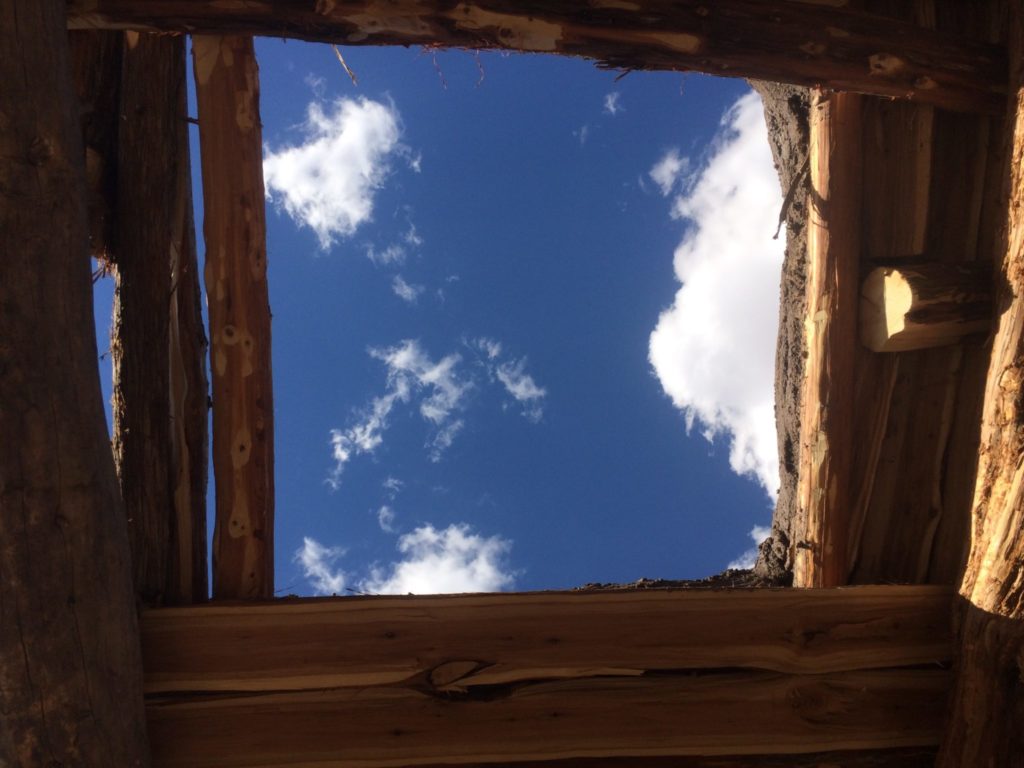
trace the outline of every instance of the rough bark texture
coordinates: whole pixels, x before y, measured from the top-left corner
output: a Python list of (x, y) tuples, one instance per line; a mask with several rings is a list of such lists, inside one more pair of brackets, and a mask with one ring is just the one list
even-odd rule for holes
[(117, 143), (120, 88), (124, 35), (120, 32), (100, 32), (83, 31), (69, 33), (72, 69), (79, 106), (84, 146), (88, 199), (90, 249), (94, 257), (105, 261), (114, 238), (113, 230), (114, 220), (113, 214), (117, 196)]
[(210, 322), (213, 405), (213, 462), (216, 485), (216, 521), (213, 546), (213, 596), (220, 598), (251, 599), (273, 597), (273, 524), (274, 502), (270, 312), (266, 276), (265, 210), (258, 73), (251, 37), (196, 36), (193, 40), (203, 178), (206, 251), (206, 285)]
[(171, 305), (171, 257), (174, 247), (175, 214), (179, 209), (178, 166), (183, 157), (175, 148), (179, 119), (177, 90), (184, 87), (181, 39), (127, 33), (124, 53), (119, 116), (116, 228), (117, 238), (111, 253), (116, 279), (111, 348), (113, 363), (113, 446), (129, 528), (136, 588), (143, 603), (160, 604), (164, 599), (172, 566), (173, 492), (172, 488), (169, 341), (169, 309)]
[(55, 0), (11, 0), (0, 5), (0, 283), (0, 713), (0, 763), (11, 766), (148, 766), (141, 691), (142, 673), (128, 543), (102, 406), (92, 314), (82, 141), (72, 89), (64, 4)]
[(780, 322), (776, 353), (775, 384), (775, 408), (780, 468), (780, 484), (771, 533), (760, 548), (755, 574), (772, 584), (787, 585), (792, 581), (792, 554), (791, 537), (794, 526), (802, 525), (796, 500), (800, 423), (799, 410), (806, 344), (803, 319), (806, 311), (806, 287), (807, 219), (809, 192), (807, 165), (809, 141), (810, 90), (802, 87), (756, 81), (751, 84), (762, 97), (771, 148), (784, 195), (791, 200), (785, 216), (786, 247), (780, 287)]
[(174, 54), (178, 56), (181, 87), (177, 90), (178, 106), (176, 149), (181, 155), (178, 165), (177, 198), (172, 235), (171, 265), (172, 299), (170, 303), (170, 348), (171, 450), (174, 518), (170, 572), (164, 601), (179, 603), (202, 602), (208, 598), (207, 510), (207, 492), (209, 453), (208, 423), (209, 419), (209, 384), (206, 365), (208, 346), (201, 306), (201, 291), (194, 224), (188, 127), (185, 117), (187, 109), (184, 51), (180, 49)]
[(959, 591), (963, 599), (960, 632), (962, 647), (957, 666), (957, 676), (938, 766), (949, 768), (968, 765), (986, 768), (1017, 764), (1024, 758), (1024, 609), (1024, 489), (1021, 482), (1024, 457), (1024, 213), (1024, 51), (1021, 26), (1024, 16), (1018, 8), (1014, 15), (1014, 70), (1011, 78), (1018, 86), (1013, 105), (1015, 113), (1009, 169), (1008, 213), (997, 303), (999, 318), (986, 384), (976, 491), (974, 497), (970, 554)]
[(942, 35), (912, 24), (890, 21), (828, 3), (766, 2), (759, 0), (649, 0), (641, 5), (617, 2), (584, 5), (554, 0), (515, 3), (499, 0), (467, 3), (447, 2), (384, 2), (377, 0), (341, 4), (319, 0), (254, 0), (244, 3), (225, 3), (214, 0), (168, 0), (140, 3), (135, 0), (70, 0), (69, 9), (73, 26), (185, 31), (200, 33), (269, 35), (348, 44), (452, 46), (557, 53), (597, 59), (602, 66), (630, 69), (696, 70), (723, 76), (745, 77), (869, 93), (942, 105), (949, 108), (995, 112), (1003, 109), (1005, 94), (1005, 57), (999, 49), (955, 35)]

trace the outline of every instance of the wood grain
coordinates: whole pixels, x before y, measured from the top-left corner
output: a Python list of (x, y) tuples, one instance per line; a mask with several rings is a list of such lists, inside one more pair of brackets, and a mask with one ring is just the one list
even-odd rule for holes
[(597, 59), (601, 66), (629, 69), (695, 70), (721, 76), (753, 78), (903, 98), (959, 110), (999, 112), (1005, 105), (1005, 53), (997, 47), (963, 38), (962, 30), (950, 35), (828, 3), (762, 2), (755, 0), (655, 0), (639, 4), (616, 2), (586, 4), (549, 0), (524, 5), (503, 0), (464, 3), (368, 0), (342, 3), (319, 0), (255, 0), (233, 3), (204, 0), (69, 0), (68, 7), (71, 28), (133, 29), (231, 35), (264, 35), (352, 45), (423, 45), (556, 53)]
[(209, 311), (213, 417), (212, 459), (216, 490), (216, 519), (212, 552), (214, 597), (242, 599), (270, 597), (273, 593), (273, 556), (274, 482), (270, 315), (266, 269), (266, 235), (258, 72), (251, 37), (195, 36), (193, 46), (204, 197), (205, 279)]

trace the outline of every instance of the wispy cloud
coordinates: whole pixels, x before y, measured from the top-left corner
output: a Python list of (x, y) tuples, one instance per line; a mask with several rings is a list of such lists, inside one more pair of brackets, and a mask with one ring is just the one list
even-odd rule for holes
[(538, 385), (533, 377), (526, 372), (527, 357), (502, 360), (503, 348), (499, 341), (486, 337), (479, 337), (464, 341), (467, 346), (484, 354), (486, 358), (481, 362), (492, 381), (497, 380), (509, 395), (521, 405), (523, 414), (527, 419), (536, 423), (540, 421), (543, 415), (543, 401), (547, 394), (546, 389)]
[(405, 484), (402, 480), (392, 476), (389, 476), (383, 481), (382, 486), (386, 493), (389, 499), (394, 500), (403, 489)]
[[(674, 254), (674, 272), (681, 285), (671, 306), (662, 313), (650, 338), (649, 359), (666, 393), (685, 415), (688, 429), (699, 421), (708, 440), (720, 434), (730, 436), (730, 464), (735, 472), (755, 477), (773, 498), (779, 483), (773, 392), (775, 347), (779, 301), (778, 290), (783, 253), (782, 241), (772, 240), (782, 199), (768, 143), (760, 99), (752, 92), (742, 98), (725, 114), (716, 144), (705, 167), (691, 179), (673, 202), (672, 217), (687, 220), (686, 234)], [(672, 160), (664, 174), (651, 172), (663, 190), (670, 190), (682, 161)]]
[(377, 514), (379, 527), (384, 531), (388, 533), (396, 532), (393, 526), (396, 515), (393, 509), (387, 505), (382, 505), (379, 509)]
[(344, 553), (344, 549), (340, 547), (326, 547), (311, 537), (304, 537), (303, 546), (295, 552), (294, 560), (301, 564), (305, 578), (309, 581), (315, 593), (324, 595), (341, 594), (344, 590), (346, 583), (346, 574), (339, 568), (335, 568), (334, 564)]
[(748, 549), (741, 555), (727, 565), (727, 569), (749, 569), (753, 568), (756, 562), (759, 551), (759, 546), (771, 533), (771, 528), (767, 526), (754, 526), (749, 533), (750, 538), (753, 540), (754, 546)]
[(308, 107), (302, 143), (274, 150), (268, 146), (264, 152), (264, 177), (268, 198), (282, 207), (297, 224), (310, 227), (316, 234), (323, 249), (327, 249), (340, 238), (352, 235), (360, 225), (371, 219), (375, 194), (383, 185), (391, 170), (391, 159), (396, 155), (409, 156), (409, 150), (400, 143), (401, 129), (400, 117), (394, 105), (363, 98), (353, 99), (343, 98), (328, 104), (313, 102)]
[(689, 166), (689, 159), (679, 155), (678, 149), (672, 148), (666, 152), (656, 165), (649, 172), (649, 176), (658, 186), (663, 196), (668, 196), (672, 191), (680, 177), (685, 174)]
[(416, 285), (407, 283), (401, 275), (398, 274), (393, 277), (392, 284), (392, 289), (394, 293), (404, 301), (411, 304), (416, 303), (419, 296), (425, 289), (422, 285)]
[(614, 116), (624, 111), (624, 107), (621, 105), (620, 100), (621, 95), (618, 91), (607, 93), (604, 99), (604, 112), (613, 116)]
[(406, 256), (406, 252), (404, 247), (398, 244), (392, 244), (382, 249), (378, 249), (372, 245), (366, 246), (366, 257), (377, 266), (384, 266), (400, 264), (404, 263)]
[(526, 358), (505, 362), (496, 367), (495, 374), (506, 390), (514, 399), (522, 405), (524, 414), (530, 421), (539, 422), (543, 415), (543, 400), (547, 393), (545, 389), (537, 385), (532, 376), (525, 372)]
[(462, 357), (456, 354), (449, 355), (436, 362), (429, 357), (416, 340), (405, 340), (394, 347), (367, 350), (370, 356), (384, 363), (387, 371), (385, 394), (373, 399), (352, 427), (331, 430), (332, 455), (336, 464), (327, 482), (337, 489), (346, 464), (356, 456), (375, 452), (382, 444), (392, 411), (397, 404), (410, 402), (414, 397), (419, 399), (419, 413), (437, 430), (427, 443), (431, 460), (438, 461), (463, 425), (462, 419), (453, 419), (453, 414), (461, 408), (464, 398), (473, 386), (472, 382), (463, 378), (457, 369)]
[(377, 594), (428, 594), (499, 591), (513, 586), (515, 573), (504, 564), (512, 542), (497, 536), (485, 537), (476, 533), (466, 524), (452, 525), (441, 531), (428, 523), (399, 538), (398, 549), (404, 557), (385, 568), (373, 568), (368, 578), (360, 582), (360, 591)]

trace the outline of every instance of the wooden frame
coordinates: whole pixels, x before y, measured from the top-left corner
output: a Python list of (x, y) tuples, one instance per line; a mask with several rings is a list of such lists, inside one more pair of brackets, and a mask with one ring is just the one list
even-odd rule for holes
[[(973, 505), (972, 550), (963, 584), (961, 666), (941, 760), (947, 766), (1007, 763), (1024, 750), (1014, 715), (1024, 711), (1024, 692), (1012, 685), (1024, 647), (1020, 521), (1024, 504), (1018, 476), (1024, 449), (1019, 438), (1021, 249), (1021, 17), (1010, 16), (1012, 78), (1006, 78), (1006, 48), (926, 29), (934, 18), (911, 24), (815, 3), (747, 0), (580, 4), (542, 1), (527, 14), (503, 0), (476, 3), (279, 0), (225, 3), (214, 0), (13, 0), (0, 11), (3, 80), (16, 85), (0, 93), (0, 225), (23, 253), (0, 260), (0, 396), (20, 408), (0, 410), (0, 429), (28, 440), (28, 450), (0, 450), (0, 572), (0, 665), (4, 711), (15, 713), (0, 739), (0, 761), (16, 764), (66, 763), (146, 765), (132, 594), (171, 594), (148, 584), (136, 551), (136, 584), (129, 581), (129, 550), (112, 468), (103, 445), (87, 325), (87, 282), (83, 271), (85, 184), (69, 82), (64, 28), (140, 31), (269, 34), (361, 44), (419, 44), (535, 50), (586, 56), (615, 67), (689, 69), (772, 79), (913, 100), (913, 173), (865, 153), (865, 183), (910, 179), (915, 215), (888, 227), (880, 200), (863, 199), (868, 245), (919, 244), (933, 215), (927, 197), (937, 185), (922, 147), (947, 129), (927, 105), (973, 113), (998, 114), (1011, 82), (1010, 108), (1017, 118), (1010, 207), (993, 178), (999, 155), (975, 178), (976, 215), (966, 228), (981, 250), (998, 251), (1001, 275), (1000, 321), (980, 419), (967, 408), (961, 425), (944, 404), (940, 429), (971, 446), (971, 420), (981, 424), (981, 463)], [(591, 651), (618, 638), (580, 674), (567, 675), (564, 662), (533, 698), (508, 696), (512, 709), (493, 708), (477, 690), (511, 681), (480, 683), (495, 662), (466, 653), (362, 690), (343, 683), (330, 692), (290, 691), (255, 697), (222, 687), (200, 697), (149, 700), (157, 763), (203, 764), (176, 729), (189, 722), (228, 766), (241, 748), (248, 766), (268, 752), (264, 725), (287, 723), (298, 740), (309, 717), (320, 717), (333, 746), (292, 764), (394, 765), (701, 755), (693, 765), (730, 765), (712, 756), (747, 755), (740, 764), (773, 764), (764, 751), (768, 726), (790, 734), (781, 742), (794, 753), (859, 749), (845, 764), (907, 764), (922, 757), (877, 750), (933, 746), (946, 672), (936, 669), (830, 669), (808, 686), (745, 671), (736, 676), (770, 706), (782, 699), (806, 706), (795, 720), (752, 721), (751, 710), (725, 704), (721, 687), (638, 658), (626, 666), (607, 663), (621, 645), (638, 647), (675, 608), (636, 594), (623, 598), (630, 611), (653, 611), (624, 618), (647, 630), (627, 637), (588, 630)], [(890, 404), (902, 375), (896, 363), (881, 363), (838, 348), (857, 326), (848, 316), (851, 264), (819, 236), (810, 304), (828, 320), (815, 359), (817, 383), (804, 450), (812, 460), (805, 500), (814, 508), (795, 547), (807, 553), (797, 572), (807, 585), (839, 584), (865, 571), (867, 553), (861, 533), (873, 526), (871, 492), (881, 483), (882, 420), (852, 424), (844, 409), (875, 387)], [(403, 744), (386, 757), (371, 733), (329, 734), (337, 716), (362, 717), (368, 702), (383, 724), (396, 712), (419, 719), (413, 733), (397, 727), (389, 735)], [(697, 720), (717, 711), (717, 725), (687, 734), (670, 721), (655, 732), (639, 720), (616, 736), (616, 718), (632, 704), (652, 713), (672, 702), (671, 715)], [(843, 217), (831, 192), (849, 163), (828, 152), (811, 178), (827, 225)], [(987, 359), (987, 349), (967, 347), (922, 357), (921, 374)], [(154, 623), (169, 621), (182, 649), (204, 609), (192, 614), (153, 613), (146, 618), (150, 650)], [(548, 695), (601, 714), (582, 728), (553, 722)], [(865, 100), (868, 123), (888, 138), (905, 115)], [(784, 621), (786, 637), (814, 645), (800, 613)], [(196, 561), (181, 559), (178, 588), (187, 600)], [(957, 528), (926, 530), (925, 544), (954, 542)], [(293, 608), (226, 608), (226, 620)], [(541, 614), (533, 618), (571, 634), (572, 618)], [(474, 732), (449, 715), (463, 706), (482, 727)], [(948, 495), (960, 498), (975, 479), (968, 467)], [(514, 615), (523, 597), (491, 599), (501, 612)], [(983, 232), (1002, 216), (1007, 229), (1004, 243)], [(251, 638), (248, 653), (258, 656), (275, 633)], [(249, 174), (244, 195), (262, 201), (257, 174)], [(541, 732), (549, 749), (531, 752), (522, 745)], [(250, 549), (239, 570), (267, 568)], [(35, 402), (44, 395), (52, 419), (36, 418)], [(35, 350), (40, 345), (68, 350), (60, 360)], [(158, 668), (165, 654), (148, 651), (147, 668)], [(737, 737), (737, 723), (752, 724), (752, 739)], [(169, 557), (195, 551), (179, 538)], [(425, 647), (458, 645), (442, 633)], [(662, 636), (659, 648), (672, 656), (676, 640)], [(166, 505), (167, 515), (180, 517), (189, 506)], [(256, 590), (230, 589), (242, 595), (266, 593), (266, 579)], [(946, 230), (935, 251), (958, 241)], [(23, 287), (50, 303), (25, 302)], [(915, 576), (932, 574), (931, 565), (915, 563)], [(938, 575), (956, 576), (947, 556)], [(907, 707), (926, 718), (900, 721)], [(533, 673), (557, 652), (526, 665)], [(764, 661), (736, 657), (744, 670)], [(849, 194), (852, 181), (840, 181), (834, 191)], [(465, 749), (438, 744), (441, 733)], [(841, 611), (857, 610), (850, 592)], [(386, 610), (417, 610), (399, 601)], [(263, 763), (285, 764), (282, 752)], [(67, 216), (53, 227), (53, 209)], [(460, 598), (443, 599), (457, 613)], [(168, 545), (157, 520), (159, 547)], [(56, 478), (41, 472), (56, 462)]]

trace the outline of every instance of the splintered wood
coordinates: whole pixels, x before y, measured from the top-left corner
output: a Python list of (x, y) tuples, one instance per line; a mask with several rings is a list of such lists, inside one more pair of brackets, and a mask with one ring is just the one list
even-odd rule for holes
[(568, 593), (321, 599), (163, 609), (145, 613), (142, 622), (150, 732), (157, 766), (317, 765), (378, 767), (423, 764), (474, 764), (583, 757), (800, 754), (831, 750), (879, 750), (936, 745), (949, 675), (942, 665), (950, 656), (950, 589), (935, 587), (868, 587), (823, 591), (752, 590)]
[(267, 35), (350, 45), (403, 45), (490, 48), (580, 56), (598, 60), (603, 66), (627, 69), (695, 70), (727, 77), (744, 77), (904, 98), (957, 110), (999, 112), (1005, 99), (1005, 56), (999, 48), (955, 34), (944, 34), (910, 23), (879, 17), (835, 3), (764, 3), (747, 0), (658, 0), (644, 3), (610, 2), (582, 4), (549, 0), (531, 3), (528, 10), (513, 2), (426, 4), (412, 1), (302, 2), (188, 0), (148, 3), (131, 0), (69, 0), (69, 28), (125, 28), (215, 34)]

